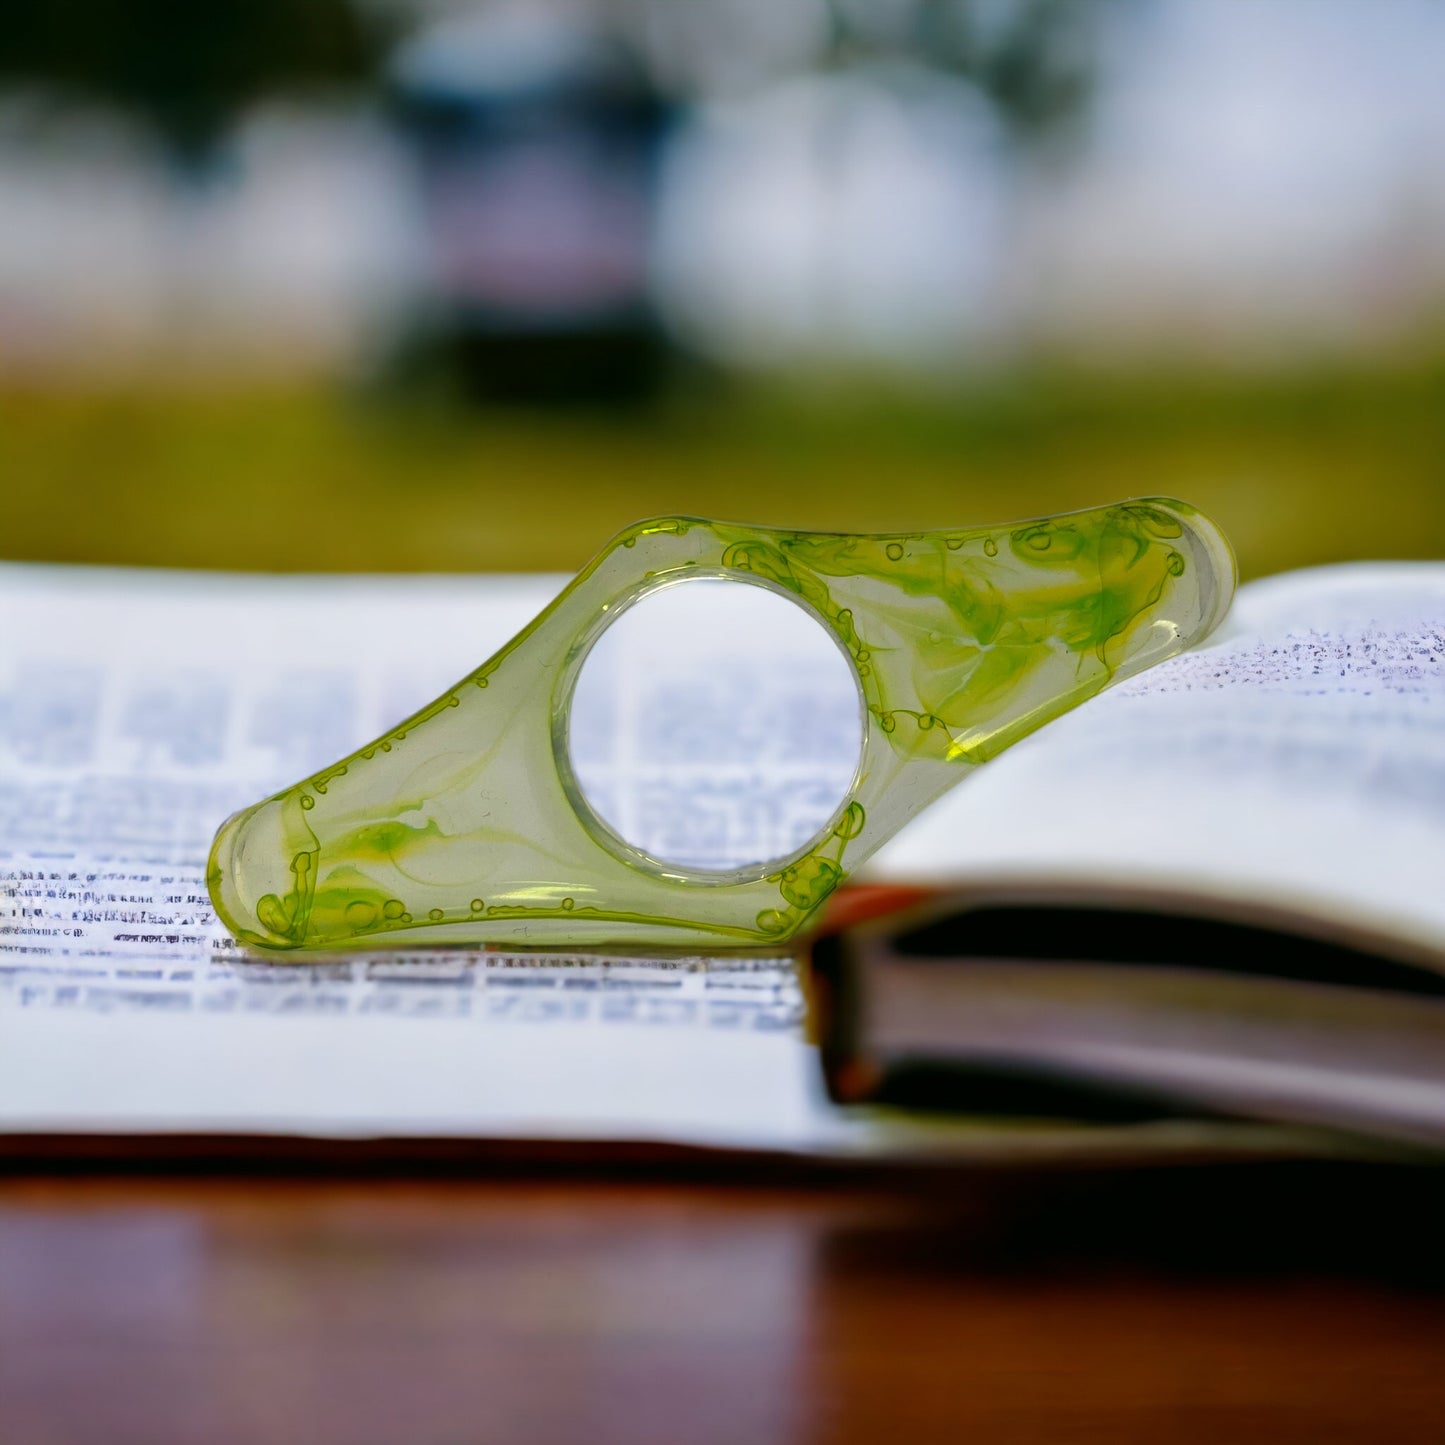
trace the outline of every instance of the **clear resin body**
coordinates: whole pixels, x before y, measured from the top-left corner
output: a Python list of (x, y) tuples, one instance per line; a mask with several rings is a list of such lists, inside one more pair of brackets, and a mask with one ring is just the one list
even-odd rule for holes
[[(805, 926), (837, 885), (914, 814), (1002, 749), (1115, 681), (1155, 664), (1205, 637), (1226, 612), (1234, 587), (1233, 557), (1219, 528), (1185, 503), (1153, 498), (1004, 526), (882, 536), (804, 533), (679, 517), (645, 521), (623, 531), (517, 638), (430, 704), (354, 754), (231, 817), (216, 834), (207, 877), (220, 919), (246, 944), (285, 949), (447, 942), (736, 947), (777, 945)], [(864, 736), (852, 789), (821, 831), (793, 855), (721, 873), (685, 869), (634, 849), (595, 814), (573, 773), (567, 734), (572, 693), (587, 650), (621, 611), (653, 591), (700, 577), (764, 586), (796, 602), (833, 636), (857, 675)]]

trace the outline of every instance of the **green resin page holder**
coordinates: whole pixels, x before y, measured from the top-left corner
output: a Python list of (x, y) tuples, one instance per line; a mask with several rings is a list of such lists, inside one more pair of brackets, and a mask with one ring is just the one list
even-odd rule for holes
[[(731, 948), (779, 945), (807, 925), (842, 880), (920, 810), (1004, 748), (1109, 685), (1177, 653), (1206, 636), (1229, 608), (1235, 563), (1222, 531), (1193, 508), (1171, 499), (1144, 499), (1007, 526), (878, 536), (786, 531), (681, 517), (643, 521), (622, 532), (509, 644), (430, 704), (354, 754), (231, 817), (215, 836), (207, 879), (219, 917), (241, 942), (270, 949), (457, 943)], [(791, 855), (721, 872), (680, 866), (639, 851), (604, 822), (576, 780), (568, 738), (573, 693), (588, 650), (618, 616), (647, 595), (696, 579), (721, 579), (772, 590), (804, 609), (838, 644), (855, 675), (863, 738), (851, 788), (822, 830)]]

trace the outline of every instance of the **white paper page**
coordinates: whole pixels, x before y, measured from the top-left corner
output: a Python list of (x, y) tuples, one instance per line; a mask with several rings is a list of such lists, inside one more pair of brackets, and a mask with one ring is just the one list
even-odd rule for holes
[[(1252, 1127), (1166, 1123), (1122, 1129), (911, 1125), (841, 1114), (826, 1103), (790, 959), (562, 959), (468, 950), (382, 953), (272, 964), (240, 950), (218, 925), (203, 888), (203, 859), (223, 816), (360, 746), (448, 686), (507, 640), (555, 594), (562, 578), (280, 578), (0, 565), (0, 1134), (246, 1133), (328, 1138), (426, 1137), (649, 1142), (830, 1155), (1025, 1159), (1320, 1148), (1319, 1139)], [(644, 668), (624, 688), (619, 716), (640, 728), (649, 716), (654, 677)], [(758, 837), (773, 838), (779, 818), (765, 812)], [(797, 749), (776, 759), (796, 781)], [(730, 807), (727, 824), (736, 842), (740, 813)]]
[(1445, 944), (1445, 565), (1400, 563), (1325, 567), (1254, 582), (1241, 589), (1230, 617), (1212, 641), (1098, 696), (978, 770), (881, 850), (867, 868), (871, 877), (960, 881), (991, 878), (1103, 879), (1242, 894)]
[(226, 814), (359, 746), (481, 662), (553, 597), (563, 578), (262, 578), (0, 566), (0, 1130), (235, 1130), (354, 1136), (403, 1133), (575, 1139), (605, 1138), (801, 1149), (847, 1135), (821, 1101), (814, 1054), (801, 1037), (801, 995), (789, 960), (576, 962), (572, 967), (474, 951), (274, 965), (248, 958), (217, 925), (201, 876), (210, 836)]

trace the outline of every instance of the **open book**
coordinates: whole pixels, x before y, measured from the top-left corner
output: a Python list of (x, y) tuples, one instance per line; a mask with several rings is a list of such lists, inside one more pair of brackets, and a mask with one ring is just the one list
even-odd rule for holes
[[(270, 962), (245, 953), (218, 927), (203, 885), (205, 850), (226, 814), (357, 747), (474, 666), (521, 627), (560, 587), (562, 578), (278, 578), (0, 566), (0, 1152), (106, 1139), (522, 1141), (545, 1145), (695, 1146), (814, 1156), (1107, 1157), (1145, 1149), (1316, 1150), (1333, 1146), (1309, 1131), (1171, 1121), (1084, 1130), (1018, 1122), (951, 1129), (834, 1109), (825, 1097), (792, 957), (628, 958), (451, 950)], [(874, 860), (875, 876), (1017, 883), (1046, 874), (1097, 885), (1135, 879), (1250, 897), (1322, 922), (1383, 930), (1428, 953), (1445, 939), (1441, 662), (1442, 568), (1392, 566), (1328, 570), (1249, 585), (1225, 638), (1100, 697), (976, 773)], [(809, 678), (792, 673), (776, 706), (807, 693)], [(664, 782), (686, 791), (693, 771), (681, 766)], [(689, 638), (691, 665), (709, 667)]]
[(1109, 691), (1012, 749), (929, 810), (873, 860), (872, 876), (941, 890), (827, 945), (834, 1000), (830, 1049), (835, 1092), (952, 1108), (1012, 1083), (1094, 1089), (1121, 1103), (1129, 1096), (1332, 1124), (1445, 1146), (1445, 565), (1383, 564), (1317, 569), (1248, 584), (1223, 627), (1203, 646)]

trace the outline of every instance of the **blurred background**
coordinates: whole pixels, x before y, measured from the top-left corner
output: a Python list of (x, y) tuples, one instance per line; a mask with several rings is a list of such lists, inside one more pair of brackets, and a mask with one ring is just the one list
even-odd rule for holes
[(0, 557), (266, 569), (573, 569), (634, 517), (679, 511), (817, 528), (900, 530), (1003, 520), (1162, 491), (1202, 505), (1232, 534), (1246, 575), (1356, 556), (1438, 556), (1445, 552), (1445, 2), (1432, 0), (762, 0), (8, 0), (0, 41)]

